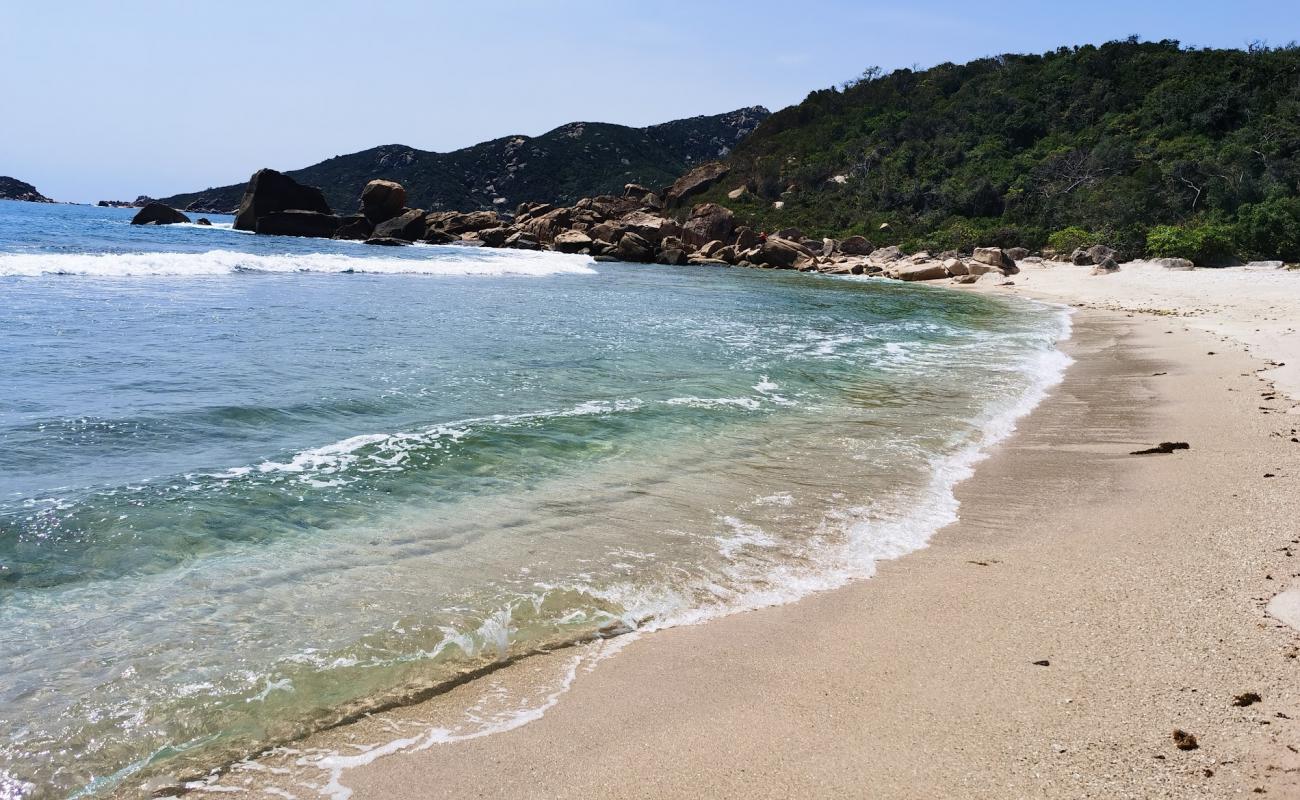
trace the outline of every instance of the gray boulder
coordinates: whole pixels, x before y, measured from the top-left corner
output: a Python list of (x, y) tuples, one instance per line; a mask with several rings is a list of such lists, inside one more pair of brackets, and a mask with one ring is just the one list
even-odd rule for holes
[(377, 179), (369, 182), (361, 193), (361, 213), (373, 224), (383, 222), (401, 214), (406, 205), (407, 193), (402, 184), (389, 180)]
[(624, 261), (647, 263), (653, 260), (655, 254), (653, 244), (641, 235), (633, 231), (627, 231), (619, 239), (614, 248), (613, 255)]
[(142, 208), (131, 220), (131, 225), (164, 225), (190, 222), (190, 218), (183, 213), (161, 203), (155, 202), (150, 202)]
[(558, 234), (553, 241), (554, 250), (564, 253), (577, 253), (591, 248), (593, 241), (585, 232), (572, 230)]
[(839, 242), (839, 251), (848, 255), (858, 255), (863, 256), (870, 255), (874, 249), (869, 241), (863, 236), (855, 235), (847, 238)]
[(690, 216), (682, 228), (681, 238), (685, 243), (697, 247), (713, 240), (725, 240), (730, 238), (735, 228), (734, 214), (728, 209), (715, 203), (704, 203), (694, 207)]
[(425, 212), (421, 209), (407, 209), (402, 214), (378, 224), (374, 227), (372, 238), (392, 238), (412, 242), (425, 238), (427, 231)]
[(255, 233), (262, 235), (274, 235), (327, 238), (332, 238), (340, 227), (340, 220), (337, 216), (313, 211), (292, 209), (265, 214), (257, 218)]
[(237, 230), (256, 231), (257, 220), (268, 214), (290, 210), (300, 210), (329, 215), (333, 214), (320, 189), (301, 185), (291, 178), (273, 169), (264, 168), (253, 174), (244, 192), (233, 226)]
[(371, 237), (374, 226), (364, 215), (358, 214), (350, 217), (343, 218), (340, 225), (333, 235), (335, 239), (348, 240), (358, 240), (363, 241)]

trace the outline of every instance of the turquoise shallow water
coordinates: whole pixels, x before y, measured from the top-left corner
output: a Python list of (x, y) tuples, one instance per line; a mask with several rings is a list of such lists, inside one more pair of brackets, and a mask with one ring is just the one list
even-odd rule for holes
[(876, 559), (913, 550), (956, 513), (950, 490), (986, 443), (1003, 434), (1064, 366), (1054, 344), (1067, 328), (1060, 310), (888, 282), (737, 270), (592, 263), (581, 257), (437, 247), (394, 249), (243, 234), (215, 227), (129, 228), (130, 211), (0, 202), (0, 212), (0, 654), (0, 798), (92, 794), (239, 755), (444, 682), (461, 670), (528, 651), (626, 630), (685, 622), (799, 596), (869, 574)]

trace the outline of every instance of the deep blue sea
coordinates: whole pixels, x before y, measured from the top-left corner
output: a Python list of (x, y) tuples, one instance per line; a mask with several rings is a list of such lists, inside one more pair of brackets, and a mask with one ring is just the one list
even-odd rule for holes
[(90, 796), (133, 790), (156, 775), (188, 775), (441, 684), (465, 670), (540, 649), (783, 602), (871, 574), (876, 561), (915, 550), (958, 513), (951, 489), (1059, 376), (1067, 360), (1055, 348), (1069, 324), (1061, 309), (870, 278), (836, 278), (754, 270), (596, 263), (582, 256), (438, 246), (378, 248), (347, 242), (254, 236), (217, 226), (129, 227), (132, 210), (0, 202), (0, 799)]

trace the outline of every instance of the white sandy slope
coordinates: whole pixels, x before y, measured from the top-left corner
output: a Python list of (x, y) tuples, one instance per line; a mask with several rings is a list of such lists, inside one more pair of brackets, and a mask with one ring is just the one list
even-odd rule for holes
[[(1190, 327), (1206, 330), (1244, 345), (1255, 357), (1281, 365), (1263, 374), (1296, 403), (1300, 403), (1300, 270), (1242, 267), (1184, 271), (1168, 270), (1153, 262), (1136, 261), (1123, 264), (1118, 272), (1105, 275), (1091, 275), (1092, 267), (1052, 262), (1020, 263), (1021, 273), (1013, 278), (1014, 284), (1006, 287), (983, 281), (976, 285), (997, 292), (1022, 293), (1045, 300), (1120, 311), (1175, 315)], [(1294, 406), (1291, 413), (1300, 413), (1300, 406)]]
[[(1039, 299), (1086, 307), (1178, 317), (1185, 325), (1210, 332), (1242, 345), (1258, 359), (1277, 366), (1259, 373), (1290, 401), (1278, 397), (1276, 410), (1300, 416), (1300, 270), (1247, 267), (1184, 270), (1169, 270), (1154, 262), (1138, 261), (1123, 264), (1117, 273), (1092, 275), (1092, 267), (1046, 261), (1039, 263), (1021, 262), (1021, 273), (1009, 282), (983, 280), (974, 285), (981, 290), (1026, 294)], [(1300, 632), (1300, 580), (1272, 597), (1267, 610), (1274, 617)]]

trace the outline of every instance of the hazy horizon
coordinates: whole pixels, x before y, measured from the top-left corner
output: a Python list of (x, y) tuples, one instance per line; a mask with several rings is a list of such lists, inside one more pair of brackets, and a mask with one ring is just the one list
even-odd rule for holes
[(596, 121), (641, 126), (757, 105), (777, 111), (820, 89), (851, 79), (873, 64), (886, 70), (968, 60), (1009, 52), (1039, 52), (1137, 35), (1146, 40), (1177, 39), (1187, 46), (1242, 47), (1257, 39), (1280, 45), (1300, 36), (1300, 24), (1283, 3), (1243, 2), (1227, 14), (1221, 4), (1156, 2), (1140, 8), (1108, 0), (1092, 5), (1085, 20), (1064, 9), (1022, 1), (977, 8), (940, 0), (927, 0), (903, 9), (883, 4), (812, 0), (792, 11), (773, 1), (701, 8), (673, 0), (649, 9), (583, 0), (556, 8), (509, 2), (488, 20), (479, 10), (444, 4), (393, 0), (358, 7), (293, 0), (270, 9), (246, 2), (227, 3), (220, 14), (206, 8), (178, 7), (160, 15), (141, 6), (74, 4), (72, 12), (28, 5), (0, 11), (0, 76), (19, 125), (0, 131), (0, 173), (33, 183), (43, 194), (64, 201), (129, 200), (140, 194), (160, 196), (238, 182), (263, 165), (292, 170), (338, 155), (393, 143), (446, 152), (510, 134), (538, 135), (570, 121)]

